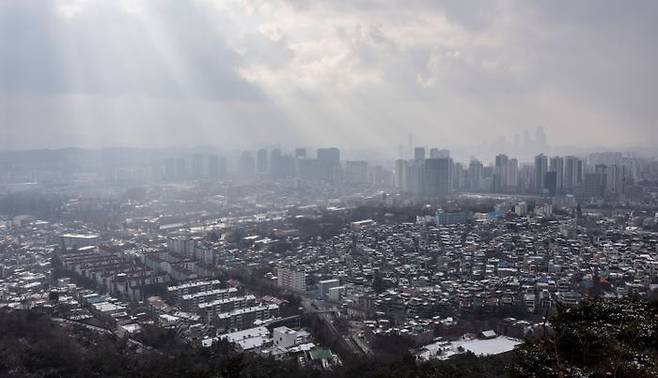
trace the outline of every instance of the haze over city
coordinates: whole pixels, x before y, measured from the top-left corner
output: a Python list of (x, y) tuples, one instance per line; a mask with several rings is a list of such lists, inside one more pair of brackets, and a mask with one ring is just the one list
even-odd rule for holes
[(411, 133), (417, 141), (465, 149), (513, 139), (542, 125), (551, 145), (586, 149), (652, 147), (658, 143), (655, 61), (658, 56), (656, 2), (582, 1), (575, 3), (510, 1), (253, 1), (31, 0), (0, 3), (0, 149), (139, 146), (158, 147), (208, 145), (250, 147), (265, 145), (335, 145), (345, 148), (383, 148), (395, 152)]
[(0, 377), (142, 377), (397, 378), (658, 377), (658, 74), (658, 1), (393, 0), (0, 0)]

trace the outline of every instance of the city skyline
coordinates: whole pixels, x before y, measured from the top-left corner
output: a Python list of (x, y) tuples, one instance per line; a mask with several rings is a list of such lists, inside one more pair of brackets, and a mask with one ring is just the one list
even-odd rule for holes
[(0, 377), (452, 377), (658, 377), (658, 74), (658, 1), (581, 0), (576, 2), (501, 0), (0, 0)]

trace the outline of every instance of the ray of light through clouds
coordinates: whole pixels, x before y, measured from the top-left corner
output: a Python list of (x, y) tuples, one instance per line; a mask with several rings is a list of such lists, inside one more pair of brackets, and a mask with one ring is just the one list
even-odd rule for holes
[(242, 146), (269, 144), (295, 145), (386, 146), (392, 148), (405, 143), (408, 132), (431, 145), (475, 145), (544, 125), (552, 144), (614, 147), (658, 145), (655, 62), (658, 55), (658, 1), (589, 1), (569, 2), (483, 1), (368, 1), (121, 0), (19, 0), (0, 2), (0, 148), (137, 145), (158, 146), (207, 144)]

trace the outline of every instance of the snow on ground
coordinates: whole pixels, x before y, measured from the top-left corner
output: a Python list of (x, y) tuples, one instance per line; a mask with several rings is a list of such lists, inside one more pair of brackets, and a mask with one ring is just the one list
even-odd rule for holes
[[(516, 339), (504, 336), (499, 336), (492, 339), (463, 339), (455, 341), (441, 341), (427, 345), (417, 354), (418, 358), (425, 360), (436, 358), (441, 359), (446, 359), (456, 354), (462, 353), (469, 351), (479, 356), (501, 354), (513, 350), (515, 346), (523, 343), (521, 339)], [(462, 346), (463, 352), (458, 348)]]

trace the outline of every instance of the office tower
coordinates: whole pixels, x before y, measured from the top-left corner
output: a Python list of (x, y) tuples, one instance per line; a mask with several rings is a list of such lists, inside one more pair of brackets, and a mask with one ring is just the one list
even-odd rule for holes
[(280, 177), (294, 177), (296, 170), (296, 160), (293, 156), (289, 154), (285, 154), (280, 157), (279, 162)]
[(519, 167), (517, 159), (514, 158), (509, 160), (508, 164), (507, 175), (507, 190), (510, 192), (516, 192), (518, 189), (518, 185)]
[(440, 164), (439, 159), (428, 159), (424, 162), (423, 183), (423, 193), (430, 196), (439, 195), (440, 168)]
[(556, 173), (556, 193), (562, 193), (564, 190), (564, 159), (559, 156), (555, 156), (550, 159), (549, 171)]
[(464, 188), (466, 179), (465, 178), (466, 171), (462, 163), (453, 163), (452, 184), (452, 191), (460, 191)]
[(245, 177), (250, 177), (254, 175), (255, 171), (255, 161), (253, 157), (251, 152), (247, 151), (243, 151), (240, 157), (238, 164), (238, 175)]
[(518, 188), (519, 192), (526, 193), (536, 193), (536, 189), (534, 185), (535, 177), (534, 163), (528, 163), (530, 162), (521, 164), (519, 168), (518, 181)]
[(443, 158), (441, 159), (436, 159), (440, 161), (439, 184), (439, 194), (448, 194), (452, 192), (454, 186), (452, 181), (453, 179), (453, 174), (454, 166), (452, 158)]
[(564, 178), (563, 185), (565, 192), (573, 194), (576, 187), (580, 184), (582, 175), (582, 160), (574, 156), (567, 156), (564, 160)]
[(300, 159), (305, 159), (306, 157), (306, 149), (304, 148), (296, 148), (295, 153), (295, 158)]
[(471, 160), (469, 164), (468, 173), (468, 180), (467, 189), (474, 191), (481, 191), (481, 182), (483, 174), (483, 166), (481, 162), (477, 160)]
[(597, 199), (602, 197), (605, 189), (603, 184), (605, 181), (605, 175), (600, 171), (596, 171), (594, 172), (585, 174), (584, 178), (584, 182), (583, 195), (585, 200)]
[(400, 190), (407, 190), (408, 161), (401, 159), (395, 160), (395, 173), (394, 171), (395, 179), (395, 187)]
[(276, 148), (270, 152), (270, 157), (269, 166), (272, 177), (277, 178), (283, 178), (290, 177), (294, 176), (296, 170), (295, 167), (295, 159), (290, 155), (286, 154), (282, 154), (280, 149)]
[(256, 166), (256, 171), (259, 175), (263, 175), (268, 173), (268, 153), (266, 149), (262, 148), (257, 151)]
[(545, 176), (548, 171), (548, 159), (544, 154), (540, 154), (535, 157), (535, 187), (538, 193), (543, 194), (545, 187)]
[(319, 161), (316, 159), (298, 159), (297, 162), (299, 173), (299, 177), (305, 180), (318, 181), (323, 179)]
[(368, 179), (368, 165), (366, 161), (347, 161), (345, 164), (345, 177), (347, 182), (353, 184), (363, 184), (367, 183)]
[(493, 181), (493, 192), (497, 193), (501, 193), (506, 190), (508, 184), (507, 183), (508, 174), (507, 172), (509, 159), (507, 155), (503, 154), (498, 154), (495, 159), (495, 163)]
[(283, 170), (281, 162), (281, 151), (279, 148), (275, 148), (270, 151), (269, 165), (269, 169), (270, 173), (273, 177), (277, 178), (282, 176), (282, 172)]
[(411, 160), (407, 168), (407, 177), (406, 190), (411, 193), (418, 194), (422, 193), (424, 189), (424, 180), (425, 178), (424, 163), (419, 161)]
[(219, 158), (216, 154), (210, 154), (212, 155), (208, 155), (208, 177), (211, 178), (215, 179), (220, 177), (220, 173)]
[(201, 154), (195, 154), (192, 156), (191, 167), (191, 173), (193, 178), (201, 178), (203, 175), (203, 155)]
[(557, 173), (554, 171), (547, 171), (544, 177), (544, 186), (545, 192), (546, 192), (551, 196), (555, 196), (557, 189)]
[(423, 147), (416, 147), (414, 150), (414, 160), (418, 161), (422, 161), (425, 160), (426, 156), (425, 148)]
[(434, 195), (445, 195), (451, 193), (453, 190), (453, 164), (452, 159), (446, 158), (442, 159), (429, 159), (425, 160), (424, 169), (424, 178), (423, 183), (425, 190), (424, 189), (425, 194), (433, 196)]
[(335, 148), (319, 148), (317, 151), (317, 158), (322, 177), (322, 179), (332, 182), (336, 182), (338, 180), (340, 173), (340, 149), (333, 147)]
[(320, 162), (327, 163), (334, 165), (339, 165), (340, 161), (340, 150), (334, 147), (332, 148), (321, 148), (317, 149), (317, 158)]
[(606, 165), (602, 164), (597, 164), (595, 167), (595, 171), (599, 176), (602, 193), (602, 194), (606, 192), (607, 190), (607, 178), (608, 168)]
[(625, 194), (625, 178), (627, 171), (626, 167), (618, 164), (614, 164), (608, 167), (606, 188), (609, 193), (615, 196), (619, 196)]

